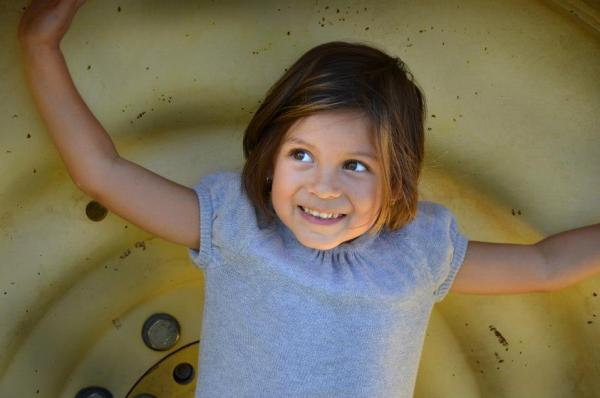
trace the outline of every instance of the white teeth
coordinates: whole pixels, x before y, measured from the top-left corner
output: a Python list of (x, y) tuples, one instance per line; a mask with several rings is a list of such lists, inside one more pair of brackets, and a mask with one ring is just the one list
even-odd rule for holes
[(316, 217), (322, 218), (325, 219), (333, 218), (337, 218), (341, 216), (341, 214), (333, 213), (322, 213), (315, 210), (310, 209), (300, 206), (301, 209), (305, 212)]

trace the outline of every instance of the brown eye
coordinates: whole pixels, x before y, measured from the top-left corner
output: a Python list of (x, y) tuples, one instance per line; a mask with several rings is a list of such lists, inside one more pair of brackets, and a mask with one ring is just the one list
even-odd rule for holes
[(359, 172), (363, 172), (368, 171), (368, 167), (361, 162), (356, 160), (351, 160), (346, 163), (346, 166), (349, 170)]
[(307, 151), (295, 149), (290, 152), (290, 156), (296, 160), (306, 163), (307, 163), (313, 160), (312, 159), (310, 155)]

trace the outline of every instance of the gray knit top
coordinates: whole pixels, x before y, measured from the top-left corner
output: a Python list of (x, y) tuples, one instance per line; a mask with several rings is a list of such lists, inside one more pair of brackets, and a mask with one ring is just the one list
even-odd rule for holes
[(218, 173), (204, 177), (195, 188), (201, 209), (201, 246), (199, 251), (188, 249), (192, 261), (204, 271), (205, 294), (196, 398), (259, 397), (263, 398), (412, 397), (426, 329), (433, 305), (445, 297), (463, 260), (468, 242), (458, 231), (454, 217), (444, 206), (421, 200), (415, 220), (397, 231), (384, 231), (376, 235), (366, 234), (332, 249), (324, 251), (308, 248), (299, 243), (289, 229), (278, 220), (269, 224), (260, 223), (254, 208), (242, 190), (240, 176), (233, 173)]

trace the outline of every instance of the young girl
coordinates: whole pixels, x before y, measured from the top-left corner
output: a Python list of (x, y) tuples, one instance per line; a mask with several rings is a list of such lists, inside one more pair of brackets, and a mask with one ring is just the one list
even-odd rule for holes
[(325, 43), (308, 51), (274, 84), (247, 127), (243, 142), (246, 161), (242, 174), (220, 173), (207, 176), (193, 189), (176, 184), (120, 157), (107, 133), (88, 110), (73, 85), (58, 45), (83, 0), (34, 1), (24, 14), (19, 29), (28, 80), (39, 111), (77, 186), (115, 213), (162, 238), (187, 246), (193, 262), (204, 270), (206, 289), (197, 397), (411, 397), (427, 324), (433, 305), (450, 292), (497, 294), (552, 291), (571, 284), (600, 271), (600, 224), (565, 232), (531, 245), (496, 244), (470, 241), (458, 232), (454, 216), (442, 205), (418, 200), (417, 186), (423, 158), (425, 101), (407, 68), (400, 60), (366, 45), (340, 42)]

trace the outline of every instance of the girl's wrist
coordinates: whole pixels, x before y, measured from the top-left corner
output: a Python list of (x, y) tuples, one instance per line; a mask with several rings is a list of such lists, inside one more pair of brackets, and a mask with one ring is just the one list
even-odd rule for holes
[(24, 55), (26, 59), (33, 59), (41, 57), (45, 55), (52, 54), (61, 53), (59, 43), (49, 43), (37, 42), (32, 40), (24, 39), (20, 39), (21, 48)]

